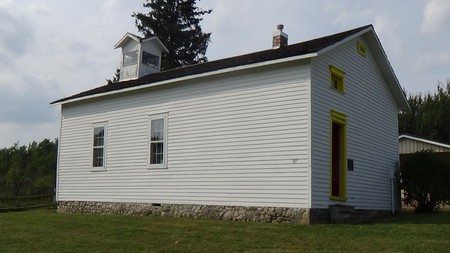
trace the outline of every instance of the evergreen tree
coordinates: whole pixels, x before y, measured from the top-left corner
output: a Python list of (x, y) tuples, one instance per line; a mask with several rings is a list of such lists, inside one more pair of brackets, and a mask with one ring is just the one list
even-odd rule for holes
[(136, 18), (135, 22), (138, 29), (145, 37), (156, 35), (167, 48), (169, 52), (162, 57), (161, 69), (165, 70), (205, 62), (207, 61), (206, 52), (210, 38), (211, 33), (203, 33), (200, 25), (201, 17), (205, 14), (209, 14), (213, 10), (203, 10), (196, 7), (196, 0), (146, 0), (143, 6), (151, 9), (148, 14), (140, 13), (133, 13), (132, 17)]
[(450, 81), (447, 80), (446, 84), (439, 83), (436, 90), (433, 95), (429, 93), (424, 95), (420, 93), (415, 95), (409, 95), (408, 100), (411, 110), (408, 112), (402, 112), (399, 116), (399, 134), (410, 134), (429, 139), (450, 143)]
[(119, 82), (120, 78), (120, 68), (117, 68), (115, 72), (112, 80), (110, 79), (106, 79), (107, 83), (110, 84), (116, 83)]

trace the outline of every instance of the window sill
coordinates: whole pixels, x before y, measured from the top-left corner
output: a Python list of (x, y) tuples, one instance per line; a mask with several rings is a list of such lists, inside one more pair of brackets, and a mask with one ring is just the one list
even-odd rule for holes
[(330, 196), (330, 200), (339, 201), (345, 201), (348, 199), (346, 197), (332, 196)]
[(331, 87), (329, 87), (330, 89), (341, 94), (345, 94), (345, 92), (335, 88)]
[(154, 166), (148, 165), (147, 168), (149, 170), (157, 170), (166, 169), (169, 167), (165, 166), (158, 166), (152, 165)]
[(102, 172), (107, 171), (105, 167), (93, 167), (89, 170), (92, 172)]

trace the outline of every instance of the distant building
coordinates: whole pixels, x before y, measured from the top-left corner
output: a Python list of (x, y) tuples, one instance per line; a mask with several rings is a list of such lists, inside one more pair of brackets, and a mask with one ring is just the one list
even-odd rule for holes
[(409, 154), (425, 150), (432, 150), (435, 152), (450, 152), (450, 144), (446, 144), (441, 142), (433, 141), (426, 139), (408, 135), (400, 135), (399, 138), (399, 153), (402, 154)]

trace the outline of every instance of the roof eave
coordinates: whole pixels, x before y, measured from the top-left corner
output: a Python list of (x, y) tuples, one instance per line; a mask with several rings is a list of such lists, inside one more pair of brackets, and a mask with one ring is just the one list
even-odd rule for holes
[(138, 36), (128, 32), (114, 45), (114, 49), (116, 49), (123, 46), (129, 39), (132, 39), (138, 42), (140, 42), (142, 38)]
[(403, 138), (405, 138), (409, 139), (426, 143), (430, 144), (447, 148), (450, 148), (450, 145), (448, 144), (443, 143), (429, 140), (417, 137), (416, 137), (409, 135), (403, 134), (398, 137), (399, 140)]
[(369, 27), (354, 34), (349, 36), (342, 40), (329, 46), (322, 49), (317, 52), (318, 55), (321, 55), (338, 47), (354, 39), (359, 37), (359, 36), (363, 35), (368, 32), (374, 30), (372, 26)]
[(375, 52), (374, 56), (379, 66), (391, 92), (395, 99), (397, 104), (400, 111), (411, 111), (405, 95), (402, 88), (386, 54), (378, 37), (372, 28), (372, 31), (364, 35), (370, 48)]
[(255, 63), (243, 65), (222, 69), (206, 72), (199, 74), (194, 74), (176, 78), (146, 84), (127, 88), (100, 93), (66, 100), (58, 102), (57, 100), (49, 104), (51, 105), (61, 105), (90, 99), (97, 98), (110, 95), (122, 93), (161, 85), (189, 80), (202, 77), (206, 77), (221, 74), (242, 70), (265, 66), (274, 64), (287, 62), (306, 59), (316, 57), (318, 53), (310, 53), (306, 54), (300, 55), (277, 59)]

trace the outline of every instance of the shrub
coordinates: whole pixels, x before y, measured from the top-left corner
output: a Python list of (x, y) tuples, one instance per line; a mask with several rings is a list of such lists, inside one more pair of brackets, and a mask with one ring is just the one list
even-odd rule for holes
[(430, 212), (438, 209), (441, 204), (450, 204), (450, 157), (441, 155), (430, 150), (427, 151), (420, 151), (410, 155), (406, 161), (401, 166), (401, 174), (402, 188), (405, 194), (404, 201), (407, 204), (415, 206), (415, 211), (420, 212)]

